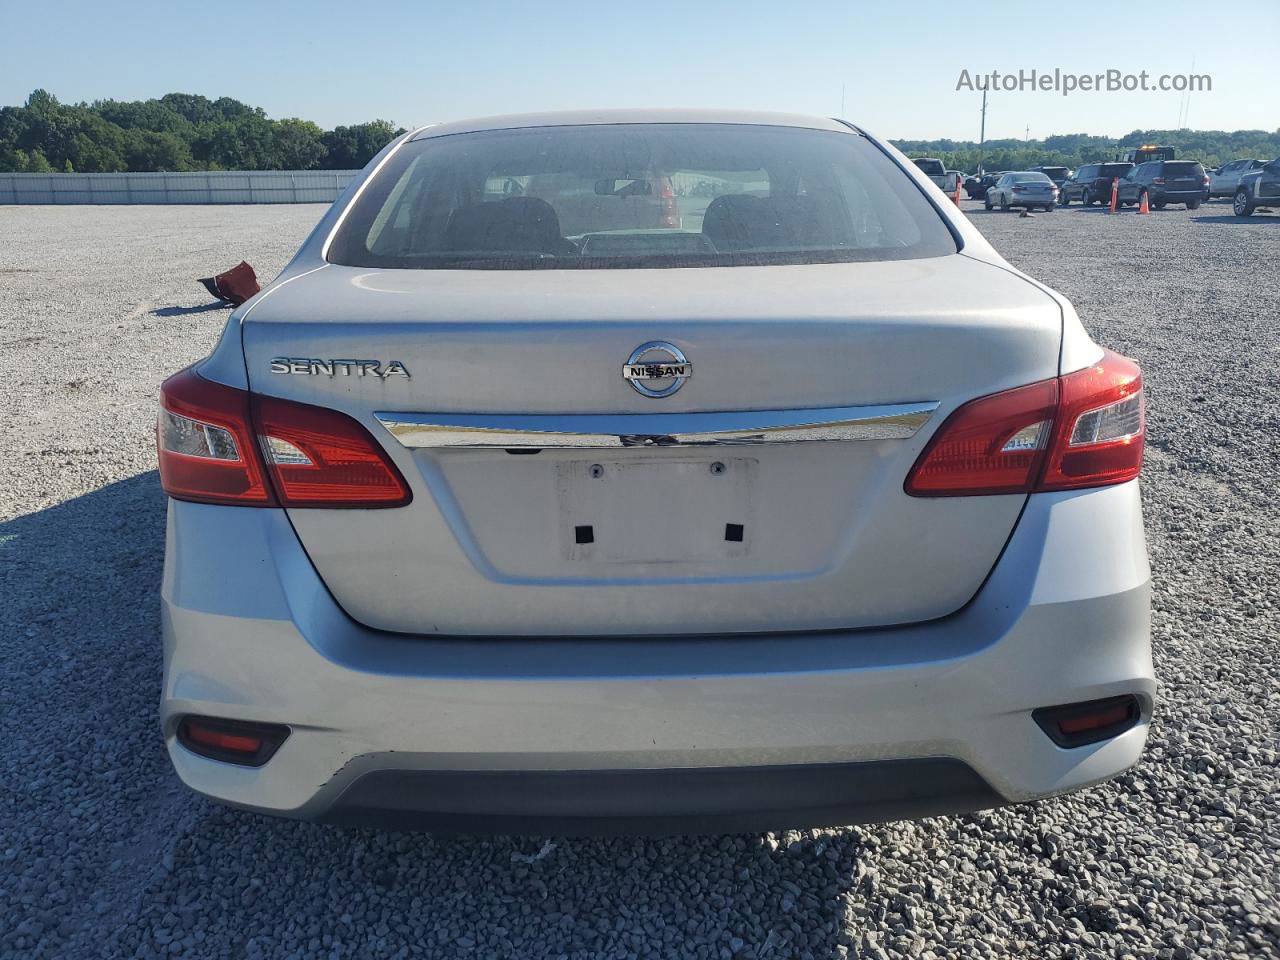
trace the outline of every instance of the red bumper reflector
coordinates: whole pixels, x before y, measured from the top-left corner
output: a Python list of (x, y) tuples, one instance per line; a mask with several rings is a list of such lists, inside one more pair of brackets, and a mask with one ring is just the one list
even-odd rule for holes
[(1034, 720), (1049, 737), (1061, 747), (1072, 748), (1086, 745), (1115, 737), (1136, 725), (1142, 714), (1137, 696), (1129, 695), (1038, 709), (1032, 712)]
[(290, 734), (288, 726), (207, 717), (187, 716), (180, 721), (177, 731), (177, 738), (180, 744), (192, 752), (207, 758), (241, 765), (260, 766), (266, 763)]

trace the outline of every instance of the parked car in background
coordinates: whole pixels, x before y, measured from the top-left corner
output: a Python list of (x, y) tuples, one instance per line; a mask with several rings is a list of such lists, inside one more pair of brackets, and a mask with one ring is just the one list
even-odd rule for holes
[(1266, 161), (1251, 158), (1234, 160), (1213, 170), (1209, 171), (1209, 198), (1228, 197), (1233, 197), (1240, 182), (1242, 175), (1249, 171), (1261, 168)]
[[(326, 214), (276, 281), (232, 313), (212, 355), (164, 382), (156, 436), (169, 522), (162, 584), (162, 735), (179, 778), (198, 792), (239, 808), (308, 820), (518, 833), (761, 831), (957, 813), (1059, 795), (1118, 775), (1140, 759), (1156, 694), (1150, 651), (1150, 580), (1138, 486), (1146, 428), (1139, 366), (1092, 341), (1067, 298), (1016, 273), (954, 205), (923, 195), (923, 175), (890, 145), (837, 120), (739, 111), (596, 111), (453, 122), (409, 131), (386, 146)], [(667, 181), (680, 193), (681, 221), (654, 224)], [(610, 206), (652, 202), (639, 229)]]
[(1048, 176), (1038, 171), (1019, 171), (1004, 174), (988, 191), (985, 201), (985, 209), (990, 210), (997, 206), (1006, 211), (1013, 207), (1023, 207), (1029, 210), (1038, 207), (1043, 208), (1047, 212), (1052, 211), (1057, 202), (1058, 191)]
[(1250, 216), (1258, 209), (1280, 209), (1280, 157), (1255, 169), (1246, 172), (1240, 177), (1240, 181), (1233, 196), (1233, 212), (1238, 216)]
[(1086, 163), (1080, 167), (1061, 185), (1059, 197), (1061, 205), (1065, 206), (1077, 200), (1087, 207), (1096, 202), (1110, 204), (1113, 179), (1126, 177), (1135, 165), (1128, 162)]
[(1056, 187), (1060, 190), (1062, 186), (1071, 176), (1071, 170), (1064, 166), (1040, 166), (1033, 169), (1044, 174), (1049, 177)]
[(1117, 160), (1127, 161), (1135, 165), (1147, 162), (1161, 160), (1176, 160), (1176, 149), (1170, 146), (1150, 145), (1143, 145), (1128, 151), (1121, 156), (1117, 155)]
[(989, 188), (995, 184), (1006, 171), (998, 171), (978, 175), (967, 180), (965, 186), (969, 199), (985, 199)]
[(1151, 208), (1162, 209), (1169, 203), (1184, 203), (1188, 209), (1197, 209), (1203, 201), (1206, 177), (1205, 170), (1199, 162), (1191, 160), (1155, 160), (1139, 164), (1120, 182), (1118, 197), (1120, 204), (1139, 204), (1145, 195)]
[(919, 168), (945, 193), (950, 194), (954, 193), (958, 174), (947, 171), (942, 161), (935, 158), (913, 158), (912, 162)]

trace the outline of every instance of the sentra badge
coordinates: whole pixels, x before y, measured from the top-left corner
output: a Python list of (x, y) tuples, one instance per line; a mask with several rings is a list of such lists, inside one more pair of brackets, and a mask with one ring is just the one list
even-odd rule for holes
[(270, 360), (271, 372), (278, 374), (340, 376), (373, 376), (384, 380), (394, 376), (410, 378), (410, 374), (405, 365), (398, 360), (382, 361), (358, 359), (328, 359), (285, 357), (277, 357)]

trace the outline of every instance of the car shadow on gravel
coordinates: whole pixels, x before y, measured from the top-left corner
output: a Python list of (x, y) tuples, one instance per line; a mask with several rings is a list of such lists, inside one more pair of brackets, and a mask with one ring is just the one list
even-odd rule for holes
[(157, 721), (161, 659), (157, 595), (163, 556), (165, 499), (154, 470), (0, 524), (0, 704), (0, 766), (9, 785), (0, 791), (0, 845), (9, 879), (0, 885), (0, 954), (40, 957), (97, 956), (104, 937), (136, 909), (138, 892), (160, 858), (159, 850), (190, 802), (168, 763)]
[(1190, 217), (1191, 221), (1195, 223), (1244, 225), (1252, 225), (1264, 223), (1280, 223), (1280, 217), (1264, 215), (1260, 216), (1240, 217), (1233, 215), (1218, 215), (1214, 216), (1208, 216)]
[(173, 306), (156, 309), (151, 311), (152, 316), (165, 317), (182, 316), (218, 310), (230, 309), (232, 305), (228, 303), (215, 302), (200, 305), (187, 307)]
[(665, 943), (667, 956), (833, 959), (856, 951), (863, 940), (850, 901), (865, 903), (871, 925), (888, 916), (911, 926), (912, 908), (883, 891), (875, 869), (865, 866), (880, 843), (872, 836), (844, 830), (839, 837), (810, 833), (700, 837), (585, 839), (451, 836), (397, 833), (290, 822), (222, 808), (210, 802), (145, 892), (142, 912), (117, 947), (125, 956), (166, 949), (189, 933), (173, 922), (177, 903), (199, 901), (201, 948), (213, 955), (306, 956), (436, 956), (593, 958), (653, 955), (655, 943)]

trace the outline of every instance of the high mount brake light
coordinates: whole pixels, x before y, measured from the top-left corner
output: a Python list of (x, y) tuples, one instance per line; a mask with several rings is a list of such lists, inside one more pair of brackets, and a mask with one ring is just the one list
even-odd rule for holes
[(1040, 492), (1112, 485), (1135, 478), (1140, 473), (1145, 435), (1145, 420), (1141, 373), (1136, 363), (1107, 350), (1099, 362), (1080, 371), (973, 400), (959, 407), (942, 425), (916, 461), (904, 485), (905, 493), (920, 497), (963, 496)]
[(170, 377), (162, 386), (157, 441), (162, 487), (174, 499), (229, 505), (337, 508), (400, 507), (413, 499), (403, 477), (366, 428), (349, 416), (326, 408), (258, 395), (209, 381), (189, 369)]

